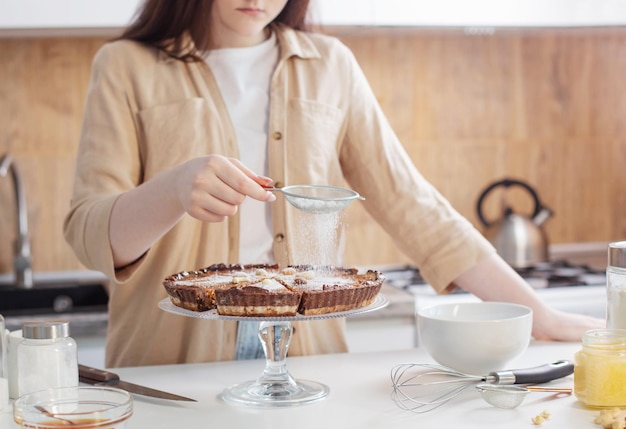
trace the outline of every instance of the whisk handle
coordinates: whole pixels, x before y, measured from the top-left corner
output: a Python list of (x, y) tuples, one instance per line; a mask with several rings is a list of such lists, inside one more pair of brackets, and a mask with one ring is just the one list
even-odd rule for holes
[(486, 381), (496, 384), (502, 385), (519, 384), (539, 384), (567, 376), (572, 374), (574, 370), (574, 364), (566, 360), (560, 360), (555, 362), (534, 367), (522, 369), (497, 371), (488, 374)]

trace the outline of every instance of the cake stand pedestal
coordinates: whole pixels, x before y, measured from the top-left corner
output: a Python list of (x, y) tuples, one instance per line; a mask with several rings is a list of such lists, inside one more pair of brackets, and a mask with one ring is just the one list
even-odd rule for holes
[(326, 398), (330, 391), (329, 387), (321, 383), (305, 380), (297, 380), (293, 378), (287, 369), (287, 354), (293, 331), (291, 321), (304, 321), (346, 317), (380, 309), (388, 305), (389, 301), (385, 296), (379, 294), (371, 305), (365, 307), (347, 311), (318, 315), (308, 316), (298, 315), (291, 317), (247, 317), (221, 316), (214, 310), (203, 312), (195, 312), (178, 307), (172, 304), (169, 298), (159, 301), (159, 307), (164, 311), (189, 317), (217, 320), (232, 320), (236, 321), (251, 320), (261, 321), (258, 334), (265, 353), (265, 366), (261, 375), (255, 380), (249, 381), (234, 385), (225, 389), (222, 394), (222, 398), (227, 402), (244, 405), (266, 407), (275, 407), (300, 405), (317, 401)]
[(329, 392), (329, 387), (320, 383), (302, 380), (295, 380), (287, 369), (286, 361), (287, 353), (293, 331), (291, 321), (265, 321), (260, 323), (259, 332), (266, 358), (264, 371), (257, 380), (246, 382), (232, 386), (224, 390), (222, 397), (225, 401), (250, 405), (280, 405), (284, 406), (301, 404), (315, 401), (325, 398)]

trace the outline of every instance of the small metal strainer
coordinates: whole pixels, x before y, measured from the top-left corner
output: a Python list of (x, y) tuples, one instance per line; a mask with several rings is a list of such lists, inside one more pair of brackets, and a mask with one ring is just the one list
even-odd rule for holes
[(347, 207), (354, 199), (365, 200), (360, 194), (352, 190), (340, 187), (317, 185), (292, 185), (279, 188), (266, 187), (266, 191), (277, 191), (282, 193), (287, 201), (293, 206), (300, 210), (310, 213), (317, 214), (325, 214), (339, 211)]
[(485, 401), (491, 405), (500, 408), (510, 409), (518, 407), (523, 401), (527, 394), (531, 392), (555, 392), (559, 397), (561, 393), (568, 395), (572, 393), (572, 389), (565, 387), (535, 386), (496, 385), (482, 383), (475, 386)]

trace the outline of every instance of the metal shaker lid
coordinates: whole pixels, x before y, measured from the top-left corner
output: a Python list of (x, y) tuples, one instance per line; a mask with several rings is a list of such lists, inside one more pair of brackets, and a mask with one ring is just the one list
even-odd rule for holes
[(608, 254), (608, 265), (611, 266), (623, 268), (626, 268), (626, 241), (619, 242), (609, 243)]
[(69, 321), (58, 320), (56, 321), (30, 322), (25, 322), (22, 327), (22, 334), (24, 338), (33, 339), (49, 339), (64, 338), (69, 336)]

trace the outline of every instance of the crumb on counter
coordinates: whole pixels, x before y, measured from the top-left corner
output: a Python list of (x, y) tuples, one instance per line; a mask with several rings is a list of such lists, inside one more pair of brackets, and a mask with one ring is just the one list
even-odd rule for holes
[(537, 415), (531, 419), (531, 422), (535, 425), (541, 425), (546, 419), (540, 415)]
[(551, 415), (548, 411), (544, 410), (539, 414), (531, 419), (531, 422), (535, 425), (541, 425), (544, 421), (549, 419)]
[(599, 415), (594, 419), (594, 423), (601, 426), (605, 429), (626, 429), (626, 420), (621, 415), (621, 410), (618, 408), (609, 409), (601, 410)]

